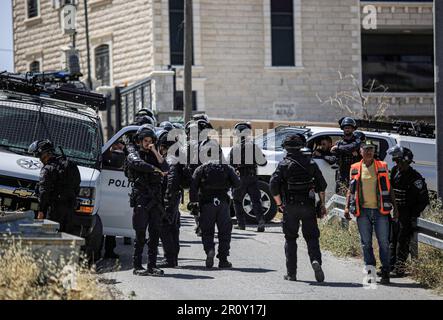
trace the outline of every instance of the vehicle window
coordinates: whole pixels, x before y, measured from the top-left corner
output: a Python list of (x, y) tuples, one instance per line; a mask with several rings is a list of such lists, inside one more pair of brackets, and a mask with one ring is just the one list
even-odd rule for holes
[(123, 170), (124, 160), (127, 154), (127, 150), (126, 148), (133, 140), (133, 136), (135, 132), (127, 132), (116, 140), (103, 154), (103, 168), (106, 169), (122, 171)]
[(330, 145), (334, 146), (335, 145), (337, 141), (338, 141), (343, 138), (342, 137), (341, 135), (319, 135), (310, 139), (307, 143), (307, 147), (313, 151), (318, 150), (316, 149), (320, 148), (321, 143), (322, 139), (327, 137), (331, 138), (332, 142), (332, 144)]
[(296, 133), (302, 133), (306, 131), (305, 129), (289, 128), (279, 129), (273, 130), (267, 133), (262, 136), (255, 139), (256, 144), (263, 149), (266, 150), (281, 151), (282, 149), (281, 145), (285, 138), (289, 135)]
[(100, 128), (93, 118), (73, 112), (48, 107), (14, 102), (5, 101), (0, 104), (0, 146), (7, 149), (12, 152), (27, 154), (28, 147), (34, 141), (44, 139), (50, 139), (57, 148), (56, 153), (62, 153), (57, 146), (61, 146), (65, 155), (81, 165), (90, 166), (94, 167), (100, 155), (101, 139)]
[(388, 148), (388, 144), (386, 140), (378, 138), (371, 137), (367, 137), (366, 140), (372, 142), (375, 146), (376, 144), (376, 155), (378, 158), (378, 159), (383, 161), (386, 157)]

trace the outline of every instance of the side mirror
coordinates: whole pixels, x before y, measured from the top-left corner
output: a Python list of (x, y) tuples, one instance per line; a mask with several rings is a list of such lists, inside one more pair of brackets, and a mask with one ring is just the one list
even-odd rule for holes
[(112, 167), (119, 168), (123, 167), (126, 157), (124, 152), (120, 150), (114, 150), (112, 152), (110, 164)]

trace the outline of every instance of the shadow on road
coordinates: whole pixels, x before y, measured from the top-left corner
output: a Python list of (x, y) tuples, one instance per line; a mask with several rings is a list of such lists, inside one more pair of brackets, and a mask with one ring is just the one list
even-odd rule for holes
[(344, 282), (330, 282), (326, 281), (322, 283), (317, 282), (315, 281), (311, 281), (297, 280), (297, 282), (307, 283), (308, 284), (314, 286), (325, 287), (344, 288), (355, 288), (362, 287), (364, 286), (360, 283)]
[(203, 280), (209, 280), (214, 279), (214, 277), (208, 276), (199, 275), (181, 274), (170, 274), (165, 271), (165, 273), (163, 277), (168, 278), (173, 278), (187, 280), (194, 280), (198, 279)]
[(241, 272), (254, 273), (261, 273), (276, 272), (277, 270), (268, 269), (260, 268), (240, 268), (234, 267), (231, 269), (224, 269), (226, 270), (237, 271)]

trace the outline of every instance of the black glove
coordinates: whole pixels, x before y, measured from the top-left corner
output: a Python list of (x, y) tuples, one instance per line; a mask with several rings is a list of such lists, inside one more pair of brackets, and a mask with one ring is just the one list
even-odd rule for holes
[(187, 206), (187, 208), (193, 216), (194, 215), (198, 215), (199, 207), (199, 203), (197, 202), (189, 202)]

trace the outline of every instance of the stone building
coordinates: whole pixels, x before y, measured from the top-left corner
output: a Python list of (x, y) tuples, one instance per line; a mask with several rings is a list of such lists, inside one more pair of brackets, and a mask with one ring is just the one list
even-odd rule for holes
[[(433, 1), (292, 0), (193, 0), (194, 53), (193, 60), (193, 86), (196, 109), (217, 118), (249, 118), (254, 119), (332, 121), (340, 117), (337, 109), (321, 101), (353, 86), (349, 80), (340, 80), (339, 71), (344, 75), (352, 75), (360, 85), (374, 78), (389, 88), (387, 93), (373, 92), (363, 94), (373, 107), (384, 97), (390, 105), (386, 112), (402, 118), (431, 118), (434, 113), (433, 60)], [(183, 74), (183, 0), (88, 0), (91, 77), (95, 87), (109, 88), (131, 84), (148, 77), (152, 79), (151, 92), (154, 109), (171, 115), (180, 114), (182, 106)], [(16, 72), (66, 68), (66, 56), (72, 40), (60, 28), (60, 7), (66, 2), (74, 2), (77, 6), (77, 26), (76, 47), (79, 51), (82, 73), (87, 75), (86, 37), (83, 0), (13, 0), (14, 54)]]

